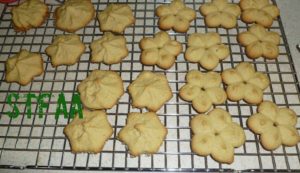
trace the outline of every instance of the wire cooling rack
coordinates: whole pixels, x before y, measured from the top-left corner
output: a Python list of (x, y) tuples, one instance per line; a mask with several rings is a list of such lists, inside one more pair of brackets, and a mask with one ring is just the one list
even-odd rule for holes
[[(72, 66), (60, 66), (56, 68), (52, 67), (49, 58), (45, 53), (45, 48), (51, 43), (54, 36), (65, 33), (54, 27), (53, 12), (60, 2), (45, 0), (50, 10), (50, 17), (43, 26), (30, 30), (25, 33), (16, 33), (12, 26), (10, 10), (15, 4), (6, 5), (0, 17), (0, 134), (0, 168), (32, 169), (110, 170), (143, 171), (231, 171), (236, 170), (251, 171), (300, 171), (300, 157), (299, 144), (294, 147), (281, 147), (273, 152), (265, 151), (258, 142), (258, 137), (249, 131), (245, 123), (248, 117), (256, 112), (256, 106), (250, 105), (242, 101), (238, 102), (227, 101), (224, 105), (217, 105), (231, 112), (233, 120), (241, 125), (245, 131), (247, 139), (244, 145), (235, 150), (235, 160), (232, 165), (220, 164), (208, 157), (200, 157), (191, 152), (190, 147), (191, 131), (189, 127), (189, 122), (192, 116), (196, 114), (189, 103), (182, 100), (178, 97), (178, 90), (184, 84), (187, 71), (194, 69), (205, 71), (199, 65), (185, 62), (182, 51), (172, 69), (165, 71), (156, 67), (141, 65), (139, 61), (140, 51), (138, 44), (142, 37), (150, 36), (159, 31), (157, 24), (158, 19), (155, 15), (154, 11), (157, 6), (169, 2), (160, 0), (154, 1), (140, 1), (136, 0), (120, 1), (125, 2), (132, 8), (136, 21), (135, 25), (126, 29), (125, 34), (129, 51), (129, 56), (119, 64), (112, 65), (94, 64), (89, 62), (90, 52), (89, 47), (82, 56), (79, 63)], [(150, 156), (143, 156), (131, 158), (124, 145), (116, 139), (119, 130), (124, 126), (128, 112), (141, 111), (130, 106), (131, 100), (127, 92), (123, 96), (118, 104), (111, 109), (107, 111), (109, 120), (114, 129), (113, 135), (107, 142), (101, 154), (72, 154), (67, 140), (63, 134), (63, 128), (70, 120), (64, 119), (62, 114), (58, 120), (54, 118), (57, 102), (58, 94), (63, 92), (66, 98), (68, 111), (71, 105), (72, 96), (76, 91), (76, 86), (94, 69), (107, 69), (116, 71), (121, 75), (126, 88), (142, 70), (149, 70), (164, 73), (167, 77), (173, 92), (173, 98), (158, 111), (159, 117), (168, 129), (168, 135), (158, 153)], [(271, 80), (271, 84), (264, 95), (264, 99), (273, 101), (280, 106), (290, 107), (295, 110), (299, 118), (300, 113), (299, 88), (294, 66), (280, 17), (269, 30), (278, 32), (281, 36), (280, 54), (277, 60), (266, 60), (262, 58), (255, 60), (248, 59), (244, 53), (244, 48), (239, 45), (236, 40), (237, 34), (246, 30), (249, 26), (238, 20), (238, 27), (228, 30), (217, 28), (208, 28), (204, 25), (204, 21), (198, 10), (199, 6), (206, 1), (186, 0), (186, 4), (197, 11), (197, 19), (191, 23), (191, 27), (187, 33), (176, 33), (169, 31), (171, 36), (182, 43), (185, 52), (188, 35), (195, 32), (203, 33), (210, 31), (220, 33), (223, 43), (229, 45), (231, 53), (229, 57), (221, 62), (216, 71), (220, 72), (224, 69), (233, 67), (240, 62), (247, 61), (252, 62), (257, 70), (266, 73)], [(14, 83), (10, 84), (5, 82), (5, 62), (7, 58), (16, 54), (21, 49), (25, 49), (43, 54), (45, 73), (26, 86), (21, 86)], [(7, 113), (12, 110), (6, 100), (10, 93), (17, 93), (21, 95), (32, 93), (37, 95), (41, 93), (51, 93), (52, 97), (46, 101), (49, 105), (41, 119), (38, 115), (37, 104), (34, 98), (31, 109), (33, 113), (32, 118), (27, 118), (26, 113), (28, 109), (25, 105), (27, 99), (21, 98), (17, 102), (20, 112), (20, 116), (14, 119), (8, 118)], [(99, 22), (95, 19), (77, 33), (88, 47), (90, 43), (104, 34), (99, 31)], [(119, 1), (92, 1), (98, 12), (104, 9), (108, 3)], [(300, 130), (300, 120), (296, 128)], [(231, 1), (237, 4), (237, 0)]]

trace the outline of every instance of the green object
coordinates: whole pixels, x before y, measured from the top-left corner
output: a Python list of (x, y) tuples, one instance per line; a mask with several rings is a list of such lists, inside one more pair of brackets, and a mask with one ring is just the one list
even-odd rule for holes
[(44, 97), (45, 99), (46, 97), (50, 99), (49, 100), (50, 103), (51, 95), (50, 93), (41, 93), (38, 98), (38, 110), (39, 118), (42, 118), (43, 116), (43, 112), (44, 114), (43, 110), (48, 108), (49, 107), (49, 103), (45, 103), (44, 101)]
[(84, 118), (83, 117), (82, 108), (82, 106), (81, 102), (80, 97), (77, 92), (76, 94), (75, 92), (75, 94), (73, 94), (70, 113), (70, 118), (74, 118), (74, 117), (77, 112), (80, 119)]
[(58, 119), (61, 113), (62, 114), (63, 112), (64, 118), (68, 118), (68, 116), (66, 104), (65, 97), (63, 93), (61, 93), (60, 92), (59, 97), (57, 101), (57, 106), (55, 114), (55, 119)]
[[(10, 94), (9, 94), (6, 100), (7, 103), (12, 107), (12, 111), (8, 112), (8, 116), (11, 118), (13, 118), (13, 119), (18, 117), (20, 112), (15, 102), (17, 102), (18, 98), (19, 100), (19, 95), (16, 93), (12, 93)], [(12, 98), (16, 99), (15, 100), (14, 104), (12, 106)]]

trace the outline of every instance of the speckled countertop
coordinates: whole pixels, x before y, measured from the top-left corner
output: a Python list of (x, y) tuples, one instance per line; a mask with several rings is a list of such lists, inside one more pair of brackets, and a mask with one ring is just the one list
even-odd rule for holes
[[(278, 7), (280, 8), (281, 12), (281, 16), (284, 27), (285, 32), (288, 42), (290, 50), (294, 63), (295, 68), (297, 73), (298, 79), (300, 79), (300, 52), (296, 49), (296, 45), (300, 43), (300, 0), (277, 0)], [(31, 172), (58, 172), (57, 170), (53, 171), (43, 170), (6, 170), (2, 169), (0, 172)], [(0, 4), (0, 12), (2, 12), (3, 6), (4, 5)], [(68, 172), (74, 172), (72, 171), (64, 171), (65, 173)], [(75, 171), (78, 172), (87, 172), (85, 171)]]

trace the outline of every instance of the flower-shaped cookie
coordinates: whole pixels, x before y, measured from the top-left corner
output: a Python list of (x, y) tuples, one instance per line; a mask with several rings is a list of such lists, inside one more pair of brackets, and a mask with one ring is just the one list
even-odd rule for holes
[(18, 6), (12, 8), (12, 20), (14, 25), (14, 29), (17, 31), (25, 31), (30, 29), (31, 28), (35, 28), (41, 26), (47, 18), (49, 14), (48, 8), (46, 4), (45, 4), (39, 0), (26, 0), (18, 5)]
[(95, 10), (93, 5), (90, 0), (66, 0), (63, 5), (59, 7), (55, 10), (55, 20), (56, 18), (55, 24), (58, 29), (69, 32), (74, 32), (84, 27), (94, 18), (95, 14)]
[(101, 39), (95, 40), (91, 43), (91, 48), (92, 54), (91, 61), (94, 62), (103, 62), (106, 64), (115, 64), (121, 62), (123, 58), (125, 58), (128, 54), (128, 50), (126, 44), (126, 40), (124, 36), (115, 35), (109, 32), (106, 32)]
[(51, 65), (55, 67), (61, 65), (72, 65), (79, 61), (80, 57), (84, 52), (85, 50), (85, 46), (83, 42), (81, 41), (79, 36), (74, 34), (70, 34), (72, 35), (60, 35), (55, 37), (53, 43), (47, 47), (45, 51), (46, 51), (47, 55), (49, 55), (51, 59)]
[(277, 58), (279, 54), (279, 50), (278, 46), (280, 42), (280, 37), (278, 33), (270, 31), (268, 31), (262, 26), (257, 24), (251, 26), (248, 31), (240, 33), (237, 38), (239, 43), (243, 46), (245, 46), (245, 50), (246, 54), (249, 58), (255, 59), (261, 57), (263, 57), (269, 59), (273, 59)]
[(210, 112), (206, 115), (197, 115), (192, 119), (190, 124), (193, 134), (191, 145), (192, 151), (201, 156), (206, 156), (211, 155), (213, 159), (219, 162), (224, 163), (231, 164), (234, 159), (234, 148), (239, 147), (244, 144), (245, 140), (245, 134), (243, 130), (237, 123), (233, 122), (229, 113), (222, 109), (216, 108)]
[(296, 130), (297, 118), (296, 114), (293, 110), (286, 108), (278, 108), (276, 104), (270, 101), (264, 101), (259, 105), (258, 109), (258, 113), (254, 114), (255, 115), (250, 116), (247, 122), (248, 127), (256, 134), (260, 135), (260, 141), (263, 147), (267, 150), (273, 150), (277, 149), (280, 145), (291, 146), (295, 146), (300, 140), (299, 132)]
[(154, 38), (143, 38), (140, 42), (140, 47), (142, 50), (141, 56), (141, 60), (142, 64), (147, 65), (156, 65), (164, 69), (169, 69), (175, 62), (176, 57), (179, 55), (182, 50), (182, 45), (178, 42), (174, 40), (171, 40), (171, 39), (167, 32), (162, 31), (155, 34)]
[(249, 24), (250, 23), (256, 23), (261, 25), (265, 27), (271, 27), (273, 23), (273, 20), (277, 18), (279, 16), (280, 12), (278, 8), (278, 7), (269, 3), (269, 0), (241, 0), (239, 4), (242, 10), (242, 14), (241, 17), (242, 21)]
[(201, 5), (199, 9), (201, 14), (206, 17), (205, 18), (205, 24), (209, 27), (218, 27), (220, 26), (228, 29), (233, 28), (236, 26), (238, 17), (241, 13), (240, 7), (236, 4), (228, 3), (228, 0), (213, 0), (212, 2)]
[(110, 71), (94, 70), (90, 75), (79, 84), (77, 89), (78, 89), (82, 103), (88, 108), (95, 109), (106, 109), (111, 108), (116, 104), (119, 99), (124, 93), (123, 82), (121, 78), (116, 72)]
[(221, 75), (215, 72), (201, 73), (200, 71), (192, 70), (187, 73), (186, 78), (187, 84), (186, 84), (181, 88), (179, 92), (179, 96), (183, 99), (187, 101), (192, 101), (192, 104), (196, 111), (202, 113), (200, 112), (205, 112), (210, 109), (213, 104), (220, 104), (225, 102), (227, 97), (225, 91), (220, 86), (222, 82)]
[(270, 82), (268, 76), (260, 72), (256, 72), (254, 68), (251, 64), (246, 62), (243, 62), (239, 64), (233, 69), (227, 69), (222, 72), (222, 78), (224, 83), (228, 85), (226, 90), (228, 98), (233, 101), (238, 101), (243, 99), (245, 101), (251, 104), (257, 104), (263, 101), (263, 91), (268, 87)]
[(155, 112), (161, 108), (165, 102), (166, 102), (172, 98), (172, 92), (167, 79), (165, 75), (151, 72), (149, 71), (142, 71), (138, 76), (135, 81), (130, 84), (128, 88), (129, 94), (131, 95), (132, 99), (132, 104), (133, 106), (138, 108), (142, 108), (146, 107), (149, 110)]
[(109, 4), (103, 11), (98, 14), (98, 18), (100, 25), (100, 30), (103, 32), (108, 31), (120, 33), (124, 32), (125, 28), (135, 23), (135, 19), (133, 15), (133, 13), (129, 5), (125, 4)]
[(221, 38), (219, 34), (215, 33), (208, 33), (204, 34), (198, 33), (194, 33), (189, 36), (188, 41), (188, 47), (185, 53), (185, 59), (190, 62), (197, 63), (198, 63), (204, 68), (208, 70), (213, 70), (219, 63), (219, 61), (224, 59), (228, 57), (229, 55), (229, 48), (223, 44), (221, 42)]
[(8, 82), (16, 82), (22, 85), (26, 85), (32, 81), (35, 76), (37, 76), (41, 75), (44, 71), (43, 64), (43, 60), (41, 56), (41, 54), (36, 53), (32, 53), (28, 51), (23, 49), (16, 55), (7, 59), (6, 64), (6, 75), (5, 80)]
[(156, 10), (156, 14), (159, 18), (158, 24), (160, 29), (164, 30), (168, 30), (172, 29), (177, 32), (187, 32), (189, 28), (190, 24), (190, 22), (196, 18), (196, 12), (192, 9), (188, 7), (186, 7), (184, 3), (180, 0), (173, 0), (170, 4), (160, 5)]
[(109, 122), (108, 122), (106, 113), (103, 111), (91, 111), (87, 109), (83, 109), (83, 118), (79, 118), (79, 116), (75, 114), (75, 118), (64, 128), (64, 133), (69, 140), (71, 147), (72, 152), (75, 153), (85, 152), (92, 153), (97, 153), (101, 152), (105, 143), (113, 133), (113, 130)]
[(161, 122), (157, 115), (151, 111), (146, 113), (130, 113), (127, 118), (127, 122), (125, 127), (121, 129), (118, 135), (119, 140), (125, 143), (128, 147), (129, 151), (132, 156), (137, 156), (143, 154), (152, 154), (156, 153), (163, 142), (167, 134), (167, 130)]

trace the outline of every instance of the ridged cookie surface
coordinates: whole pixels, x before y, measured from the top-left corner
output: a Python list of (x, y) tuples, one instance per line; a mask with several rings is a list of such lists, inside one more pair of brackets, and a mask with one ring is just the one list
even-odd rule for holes
[(17, 6), (12, 8), (12, 20), (14, 25), (14, 29), (17, 31), (26, 31), (32, 28), (36, 28), (42, 25), (48, 17), (49, 13), (47, 5), (42, 2), (39, 0), (26, 0), (21, 3)]
[(105, 9), (98, 14), (98, 20), (100, 25), (100, 29), (102, 32), (111, 31), (109, 32), (123, 33), (126, 27), (127, 27), (135, 23), (135, 19), (133, 15), (133, 13), (129, 5), (125, 4), (109, 4)]
[(86, 26), (95, 16), (95, 10), (93, 5), (90, 0), (67, 0), (63, 5), (56, 8), (55, 13), (55, 24), (58, 29), (69, 32), (75, 32), (80, 29)]
[(80, 98), (82, 102), (87, 108), (94, 109), (109, 109), (113, 107), (124, 93), (123, 82), (121, 78), (117, 73), (113, 71), (95, 70), (89, 74), (89, 76), (80, 83), (77, 88), (79, 93), (80, 93)]
[(128, 89), (130, 95), (132, 99), (132, 104), (134, 107), (141, 108), (146, 108), (151, 111), (155, 112), (161, 108), (165, 103), (166, 102), (172, 98), (172, 92), (167, 79), (165, 75), (163, 74), (155, 73), (148, 71), (142, 71), (138, 76), (129, 86)]
[(157, 115), (151, 111), (146, 113), (130, 113), (127, 118), (127, 122), (125, 127), (121, 129), (118, 135), (119, 140), (126, 144), (129, 150), (129, 153), (133, 156), (138, 156), (142, 154), (152, 154), (156, 153), (163, 142), (167, 134), (167, 130), (165, 126), (161, 122)]
[(79, 153), (83, 152), (92, 153), (97, 153), (101, 152), (106, 142), (113, 133), (113, 129), (107, 119), (107, 114), (103, 111), (91, 111), (87, 109), (83, 109), (83, 118), (79, 118), (78, 114), (76, 114), (74, 119), (64, 128), (64, 133), (68, 139), (70, 143), (71, 149), (73, 153)]
[(16, 82), (22, 85), (26, 85), (30, 83), (33, 79), (35, 77), (41, 75), (44, 71), (43, 64), (43, 60), (41, 54), (37, 53), (32, 53), (24, 49), (22, 49), (19, 53), (7, 59), (5, 66), (6, 66), (6, 75), (5, 80), (8, 82)]
[(46, 51), (47, 55), (49, 55), (51, 59), (51, 62), (52, 66), (56, 67), (60, 65), (72, 65), (78, 62), (80, 58), (80, 56), (84, 53), (85, 49), (85, 45), (81, 41), (79, 36), (74, 34), (70, 34), (72, 35), (59, 35), (55, 37), (51, 45), (48, 46), (45, 51)]
[(128, 49), (126, 45), (126, 40), (124, 36), (119, 35), (115, 35), (109, 32), (105, 32), (102, 38), (93, 41), (90, 46), (91, 48), (92, 54), (91, 61), (96, 63), (102, 62), (106, 64), (113, 64), (120, 63), (124, 57), (125, 58), (128, 54)]

